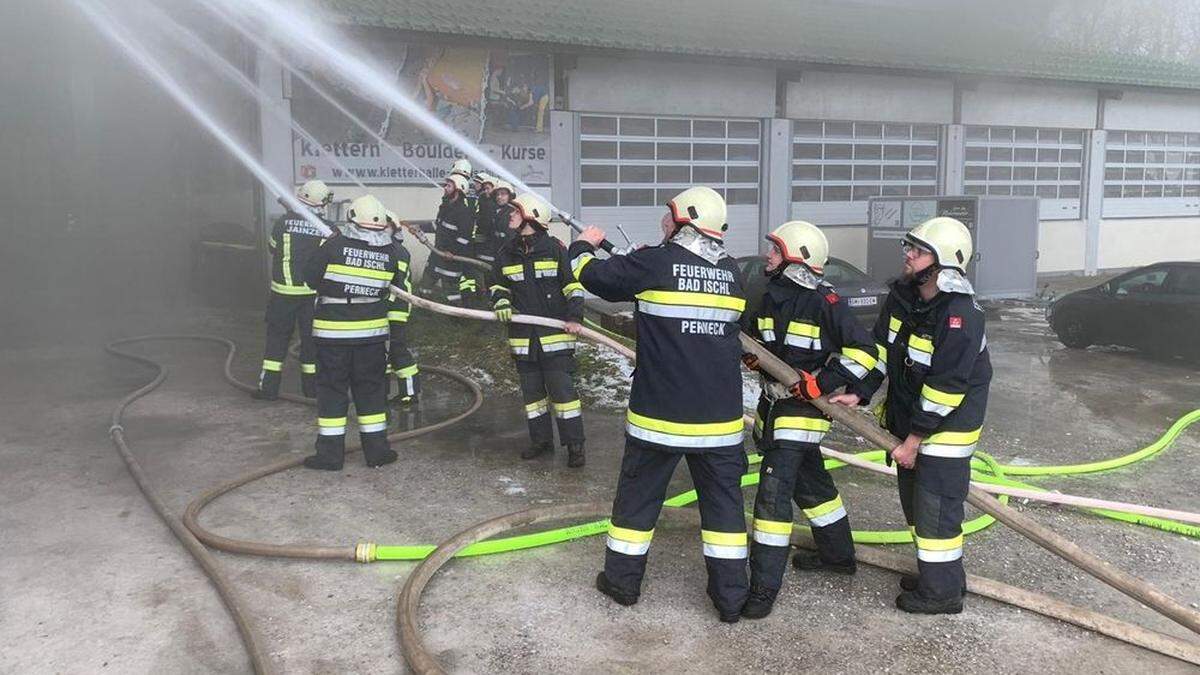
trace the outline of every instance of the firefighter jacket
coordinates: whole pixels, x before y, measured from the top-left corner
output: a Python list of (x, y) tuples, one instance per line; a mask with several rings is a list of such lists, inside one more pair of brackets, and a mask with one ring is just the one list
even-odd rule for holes
[[(530, 235), (512, 237), (497, 253), (490, 277), (490, 288), (493, 305), (510, 304), (515, 312), (581, 323), (583, 317), (584, 291), (572, 273), (563, 244), (542, 229)], [(573, 355), (576, 345), (576, 337), (556, 328), (510, 323), (508, 327), (509, 346), (515, 359), (519, 361), (536, 360), (539, 353), (546, 355)]]
[(637, 362), (630, 393), (626, 430), (628, 436), (667, 452), (741, 452), (744, 431), (740, 363), (739, 319), (746, 306), (736, 261), (726, 255), (715, 264), (672, 242), (601, 260), (593, 256), (594, 248), (585, 241), (575, 241), (569, 251), (576, 276), (587, 290), (609, 301), (636, 301)]
[(374, 244), (341, 233), (324, 243), (310, 258), (305, 269), (304, 280), (318, 292), (317, 307), (313, 324), (313, 334), (317, 344), (362, 344), (387, 341), (389, 333), (389, 285), (394, 284), (402, 287), (404, 275), (399, 268), (399, 259), (394, 242), (386, 241)]
[(317, 291), (305, 284), (303, 274), (307, 260), (321, 245), (324, 240), (336, 231), (330, 223), (323, 218), (317, 217), (326, 227), (322, 229), (314, 225), (302, 215), (289, 210), (276, 221), (272, 229), (269, 244), (272, 253), (271, 266), (271, 290), (277, 294), (295, 296), (308, 296), (315, 295)]
[(779, 274), (768, 281), (760, 308), (755, 314), (743, 316), (742, 323), (745, 332), (759, 340), (773, 354), (792, 367), (815, 374), (821, 391), (828, 394), (844, 384), (851, 393), (870, 394), (863, 382), (877, 365), (876, 348), (869, 332), (860, 325), (831, 286), (822, 285), (813, 290), (800, 285)]
[(941, 292), (926, 304), (911, 283), (895, 281), (873, 329), (879, 362), (867, 381), (867, 391), (876, 390), (886, 373), (888, 380), (887, 399), (880, 419), (884, 426), (902, 440), (911, 432), (924, 437), (919, 449), (921, 455), (958, 458), (971, 457), (980, 436), (992, 372), (985, 334), (984, 313), (970, 294)]
[[(396, 266), (399, 275), (395, 284), (399, 288), (411, 293), (412, 288), (410, 264), (411, 260), (411, 254), (403, 243), (403, 236), (398, 227), (393, 237)], [(411, 306), (409, 302), (393, 295), (389, 305), (387, 317), (392, 324), (401, 324), (408, 322), (411, 311)]]
[(456, 193), (453, 198), (443, 196), (435, 222), (435, 245), (438, 249), (452, 253), (461, 255), (469, 244), (473, 235), (476, 214), (474, 208), (461, 193)]

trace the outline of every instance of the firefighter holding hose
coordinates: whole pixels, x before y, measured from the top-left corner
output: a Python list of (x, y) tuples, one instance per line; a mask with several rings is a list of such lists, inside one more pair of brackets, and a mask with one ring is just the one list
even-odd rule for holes
[[(889, 452), (889, 460), (898, 464), (898, 489), (904, 516), (915, 538), (919, 575), (901, 578), (902, 592), (896, 597), (897, 608), (910, 613), (937, 614), (961, 612), (966, 582), (962, 559), (964, 504), (969, 487), (971, 458), (981, 435), (992, 372), (984, 329), (984, 314), (974, 299), (974, 289), (965, 276), (973, 249), (970, 231), (958, 220), (939, 216), (914, 227), (902, 241), (904, 256), (902, 276), (894, 282), (873, 330), (879, 362), (867, 381), (871, 392), (887, 377), (887, 396), (878, 414), (882, 425), (903, 442)], [(832, 402), (855, 406), (870, 397), (852, 392), (830, 397)]]
[[(475, 225), (475, 211), (468, 201), (468, 183), (471, 165), (465, 160), (458, 160), (442, 185), (444, 193), (435, 221), (435, 247), (442, 251), (462, 256), (466, 256)], [(428, 266), (422, 280), (422, 287), (436, 287), (446, 301), (452, 304), (463, 305), (466, 297), (475, 292), (476, 286), (474, 278), (465, 274), (461, 263), (439, 257)]]
[(681, 459), (685, 458), (699, 497), (702, 547), (708, 575), (707, 591), (722, 622), (737, 622), (747, 597), (746, 559), (748, 551), (740, 480), (748, 465), (743, 443), (741, 356), (738, 321), (746, 306), (737, 265), (723, 247), (727, 209), (722, 195), (707, 187), (690, 187), (668, 202), (662, 222), (663, 244), (600, 260), (593, 253), (604, 240), (604, 231), (588, 226), (570, 248), (573, 270), (586, 289), (609, 301), (636, 301), (637, 359), (627, 413), (626, 442), (607, 541), (604, 569), (596, 578), (597, 589), (623, 606), (638, 602), (650, 545), (672, 473)]

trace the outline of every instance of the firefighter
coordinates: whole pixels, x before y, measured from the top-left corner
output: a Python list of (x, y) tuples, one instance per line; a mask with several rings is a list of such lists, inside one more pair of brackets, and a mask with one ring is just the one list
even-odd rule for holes
[[(414, 405), (419, 394), (419, 368), (408, 346), (406, 330), (411, 312), (411, 303), (396, 296), (392, 296), (388, 310), (389, 334), (387, 374), (396, 376), (399, 384), (398, 402), (402, 405)], [(400, 277), (397, 287), (412, 293), (410, 264), (412, 256), (403, 243), (403, 231), (398, 217), (389, 210), (387, 214), (393, 229), (393, 239), (398, 270)]]
[[(442, 251), (458, 255), (465, 255), (472, 236), (476, 216), (466, 201), (467, 180), (457, 173), (451, 173), (443, 183), (444, 194), (435, 222), (435, 247)], [(424, 286), (436, 286), (447, 302), (463, 305), (465, 293), (474, 293), (476, 289), (475, 278), (463, 274), (462, 263), (438, 257), (427, 269), (423, 281)]]
[(325, 219), (326, 206), (332, 202), (333, 193), (323, 181), (311, 180), (298, 187), (295, 192), (297, 199), (309, 209), (325, 227), (319, 227), (289, 208), (274, 224), (269, 242), (272, 253), (270, 295), (266, 312), (267, 336), (258, 388), (251, 396), (261, 400), (274, 400), (278, 397), (283, 365), (293, 330), (298, 327), (300, 338), (300, 361), (302, 394), (310, 399), (315, 396), (316, 359), (312, 331), (315, 291), (305, 283), (302, 274), (306, 261), (326, 238), (334, 233), (333, 225)]
[(616, 490), (603, 570), (596, 578), (597, 589), (623, 606), (638, 602), (652, 536), (672, 473), (682, 457), (686, 459), (699, 499), (702, 545), (708, 576), (707, 592), (723, 622), (738, 622), (748, 591), (746, 572), (747, 542), (740, 479), (748, 465), (743, 447), (742, 390), (740, 367), (739, 317), (746, 307), (737, 265), (723, 247), (727, 209), (722, 195), (707, 187), (691, 187), (669, 201), (662, 222), (663, 243), (600, 261), (592, 255), (605, 236), (597, 227), (587, 227), (569, 249), (575, 275), (587, 290), (609, 301), (636, 301), (637, 365), (632, 382), (627, 416), (625, 449)]
[(491, 192), (492, 204), (492, 211), (485, 223), (481, 222), (477, 229), (477, 235), (484, 243), (479, 257), (485, 261), (489, 255), (494, 259), (495, 254), (507, 239), (509, 216), (512, 209), (511, 201), (515, 195), (515, 191), (512, 185), (506, 181), (497, 179)]
[(501, 223), (495, 223), (496, 207), (494, 196), (495, 187), (497, 180), (489, 175), (481, 172), (475, 177), (479, 184), (476, 219), (471, 249), (471, 256), (490, 264), (494, 262), (496, 247), (492, 246), (492, 232), (496, 226), (507, 228), (507, 222)]
[[(761, 371), (762, 389), (755, 418), (754, 436), (763, 458), (754, 509), (750, 594), (741, 616), (756, 619), (768, 616), (780, 589), (789, 549), (793, 518), (792, 500), (803, 512), (811, 525), (817, 553), (797, 552), (792, 564), (800, 570), (823, 570), (850, 575), (856, 572), (856, 564), (850, 526), (843, 502), (822, 458), (819, 444), (832, 424), (809, 400), (843, 386), (865, 395), (863, 380), (876, 365), (875, 347), (867, 330), (860, 326), (833, 288), (824, 281), (823, 274), (828, 255), (828, 241), (819, 228), (805, 221), (786, 222), (766, 237), (771, 244), (765, 272), (769, 278), (759, 311), (743, 317), (745, 331), (763, 343), (767, 349), (803, 375), (801, 383), (789, 390)], [(752, 370), (758, 370), (757, 356), (746, 352), (742, 361)]]
[(386, 342), (389, 334), (389, 285), (403, 286), (404, 280), (390, 226), (388, 212), (374, 195), (360, 196), (350, 204), (347, 227), (324, 244), (309, 258), (303, 278), (319, 293), (313, 331), (317, 347), (317, 388), (318, 434), (315, 454), (304, 459), (304, 465), (313, 469), (340, 470), (343, 466), (349, 390), (353, 394), (364, 459), (369, 467), (378, 467), (395, 461), (398, 455), (388, 446), (386, 405), (387, 383), (385, 373), (387, 362)]
[(553, 453), (553, 433), (550, 420), (551, 414), (557, 420), (560, 444), (567, 447), (569, 468), (579, 468), (585, 465), (584, 436), (580, 402), (573, 379), (575, 368), (574, 351), (583, 316), (583, 287), (573, 277), (564, 245), (548, 233), (551, 214), (549, 205), (535, 193), (523, 193), (513, 200), (509, 223), (511, 234), (507, 242), (498, 252), (492, 271), (490, 287), (495, 315), (501, 322), (510, 322), (514, 312), (564, 320), (564, 330), (517, 323), (509, 323), (508, 339), (520, 380), (531, 444), (520, 456), (525, 460)]
[(463, 159), (459, 159), (452, 163), (449, 175), (458, 175), (469, 182), (473, 174), (471, 162), (465, 158)]
[[(916, 544), (919, 575), (902, 577), (896, 607), (911, 613), (936, 614), (961, 612), (966, 580), (962, 560), (964, 502), (969, 488), (971, 458), (981, 436), (992, 371), (985, 335), (984, 314), (974, 299), (974, 289), (965, 276), (973, 248), (969, 230), (954, 218), (936, 217), (917, 226), (903, 238), (904, 263), (901, 277), (893, 282), (874, 328), (879, 363), (868, 377), (868, 391), (875, 389), (887, 375), (887, 396), (877, 414), (884, 428), (903, 441), (889, 452), (889, 460), (898, 463), (898, 487), (903, 513)], [(850, 392), (831, 397), (831, 401), (854, 406), (870, 397)]]

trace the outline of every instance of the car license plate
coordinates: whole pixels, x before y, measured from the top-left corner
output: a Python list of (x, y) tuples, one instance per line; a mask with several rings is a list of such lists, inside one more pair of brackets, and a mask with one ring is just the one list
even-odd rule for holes
[(866, 296), (862, 297), (856, 297), (848, 298), (847, 301), (848, 306), (855, 307), (873, 306), (877, 304), (877, 298), (873, 296)]

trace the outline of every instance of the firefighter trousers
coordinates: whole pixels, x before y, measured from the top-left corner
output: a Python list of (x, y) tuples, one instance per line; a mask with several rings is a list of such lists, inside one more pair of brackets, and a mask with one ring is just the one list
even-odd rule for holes
[(300, 340), (300, 360), (302, 389), (305, 396), (312, 398), (315, 394), (316, 351), (312, 331), (315, 295), (288, 295), (272, 292), (269, 298), (265, 316), (267, 326), (265, 347), (258, 389), (276, 397), (279, 392), (283, 366), (293, 331), (298, 327)]
[(535, 446), (553, 445), (554, 438), (551, 422), (551, 415), (557, 422), (560, 445), (578, 445), (584, 443), (584, 434), (581, 403), (574, 382), (574, 358), (561, 357), (548, 357), (540, 353), (537, 361), (516, 361), (531, 443)]
[(960, 598), (966, 583), (962, 559), (964, 504), (969, 487), (970, 471), (970, 457), (955, 458), (918, 455), (914, 469), (898, 468), (898, 490), (906, 522), (913, 533), (917, 551), (919, 577), (917, 594), (935, 601)]
[(387, 383), (385, 373), (387, 357), (385, 343), (381, 342), (347, 345), (320, 343), (317, 347), (317, 387), (318, 433), (316, 448), (318, 459), (326, 464), (340, 465), (344, 458), (349, 393), (353, 394), (359, 432), (365, 461), (370, 467), (379, 464), (388, 454), (386, 403)]
[(699, 500), (702, 547), (708, 575), (707, 593), (721, 615), (737, 614), (745, 603), (748, 592), (746, 572), (747, 540), (740, 479), (747, 467), (747, 458), (742, 451), (684, 453), (659, 450), (627, 436), (607, 542), (604, 571), (609, 582), (622, 592), (635, 597), (639, 595), (655, 524), (659, 516), (671, 477), (680, 459), (685, 457)]
[(420, 284), (422, 288), (429, 289), (439, 298), (444, 299), (447, 303), (462, 306), (468, 296), (477, 290), (474, 278), (464, 274), (464, 267), (462, 263), (433, 255), (427, 265)]
[(390, 334), (388, 348), (388, 360), (387, 373), (396, 376), (399, 382), (399, 396), (401, 400), (410, 400), (419, 394), (419, 369), (413, 356), (408, 347), (406, 329), (407, 324), (403, 322), (391, 321), (390, 326)]

